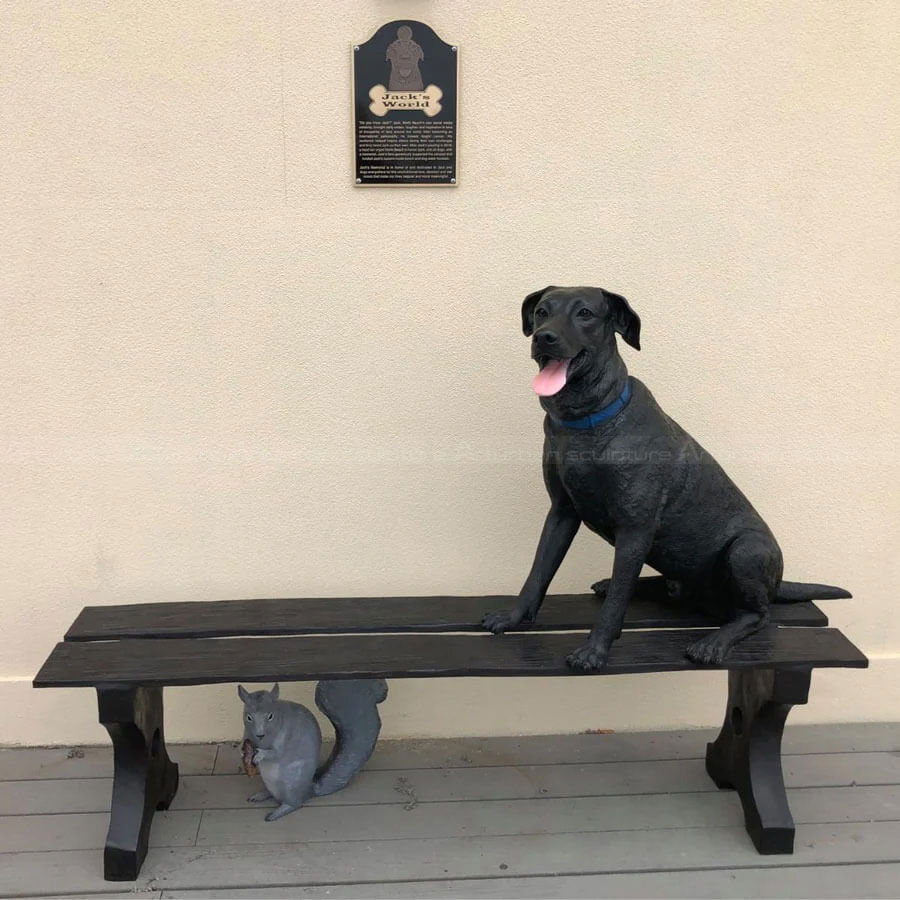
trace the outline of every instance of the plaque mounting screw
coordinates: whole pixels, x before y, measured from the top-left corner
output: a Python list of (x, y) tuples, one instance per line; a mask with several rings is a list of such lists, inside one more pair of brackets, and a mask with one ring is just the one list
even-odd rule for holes
[(450, 181), (451, 184), (456, 184), (456, 178), (451, 178)]
[(354, 51), (357, 52), (360, 50), (359, 44), (354, 46)]
[(457, 46), (452, 46), (451, 48), (452, 52), (457, 52)]
[(362, 183), (362, 179), (360, 178), (356, 178), (356, 184), (360, 184)]

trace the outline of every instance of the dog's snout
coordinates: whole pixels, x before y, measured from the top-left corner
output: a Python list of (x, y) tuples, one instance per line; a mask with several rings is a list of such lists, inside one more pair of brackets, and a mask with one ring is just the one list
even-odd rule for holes
[(534, 337), (537, 344), (543, 347), (548, 347), (556, 344), (559, 340), (559, 336), (556, 332), (548, 330), (543, 330), (535, 333)]
[(260, 739), (265, 737), (265, 733), (264, 732), (262, 733), (257, 732), (255, 735), (256, 738)]

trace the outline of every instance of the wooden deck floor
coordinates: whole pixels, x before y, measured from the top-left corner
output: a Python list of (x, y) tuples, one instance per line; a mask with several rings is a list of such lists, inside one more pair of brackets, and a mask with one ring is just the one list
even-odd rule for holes
[(101, 860), (111, 783), (111, 754), (108, 748), (0, 750), (0, 896), (14, 896), (267, 897), (399, 898), (470, 897), (900, 897), (900, 724), (786, 728), (784, 770), (798, 831), (794, 856), (758, 856), (745, 832), (736, 794), (716, 790), (702, 767), (707, 731), (432, 741), (382, 742), (365, 772), (344, 793), (321, 799), (277, 823), (264, 823), (264, 810), (245, 803), (255, 785), (239, 772), (236, 751), (231, 745), (175, 746), (169, 750), (182, 769), (181, 787), (171, 810), (155, 817), (148, 858), (136, 885), (103, 882)]

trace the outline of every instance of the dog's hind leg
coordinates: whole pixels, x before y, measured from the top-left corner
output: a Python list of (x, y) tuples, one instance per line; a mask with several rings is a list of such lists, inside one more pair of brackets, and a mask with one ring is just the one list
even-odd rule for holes
[(735, 611), (732, 619), (689, 646), (685, 655), (695, 663), (706, 665), (717, 665), (722, 663), (733, 646), (741, 640), (764, 627), (769, 621), (769, 608), (781, 579), (782, 567), (781, 551), (771, 535), (758, 532), (748, 532), (735, 539), (728, 549), (725, 563), (728, 568), (728, 585), (731, 592)]
[(691, 661), (703, 665), (718, 665), (722, 663), (733, 646), (741, 640), (764, 627), (770, 619), (767, 606), (763, 612), (756, 612), (739, 610), (733, 619), (687, 647), (685, 654)]

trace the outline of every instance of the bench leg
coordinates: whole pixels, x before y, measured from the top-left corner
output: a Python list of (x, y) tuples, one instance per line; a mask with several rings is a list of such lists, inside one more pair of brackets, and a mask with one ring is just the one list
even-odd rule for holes
[(742, 803), (747, 831), (761, 854), (791, 854), (793, 850), (795, 828), (786, 797), (781, 764), (781, 742), (785, 720), (793, 704), (807, 703), (811, 674), (811, 669), (781, 668), (756, 670), (730, 670), (728, 702), (724, 724), (716, 741), (707, 745), (706, 770), (718, 787), (736, 789)]
[(147, 851), (149, 833), (154, 811), (168, 808), (178, 788), (178, 766), (169, 760), (164, 740), (162, 688), (131, 686), (97, 688), (100, 722), (108, 729), (114, 747), (114, 777), (110, 821), (104, 855), (104, 878), (109, 881), (123, 881), (136, 880)]

